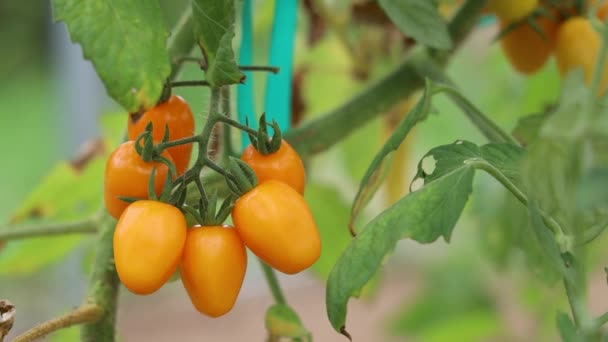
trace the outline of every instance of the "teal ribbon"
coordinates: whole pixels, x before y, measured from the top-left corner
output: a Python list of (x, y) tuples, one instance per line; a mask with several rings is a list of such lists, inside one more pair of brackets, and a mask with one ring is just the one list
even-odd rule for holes
[[(269, 122), (275, 120), (283, 132), (290, 128), (291, 104), (291, 84), (293, 69), (293, 62), (294, 44), (297, 22), (297, 0), (276, 0), (275, 5), (268, 65), (280, 67), (280, 71), (277, 75), (269, 73), (267, 77), (264, 105), (264, 111)], [(256, 127), (257, 119), (255, 113), (251, 72), (244, 73), (247, 78), (245, 84), (237, 86), (237, 108), (239, 121), (243, 123), (247, 120), (252, 127)], [(239, 65), (250, 65), (253, 61), (253, 45), (252, 0), (244, 0), (242, 23), (242, 38), (239, 56)], [(249, 139), (246, 133), (241, 133), (242, 149), (249, 145)]]

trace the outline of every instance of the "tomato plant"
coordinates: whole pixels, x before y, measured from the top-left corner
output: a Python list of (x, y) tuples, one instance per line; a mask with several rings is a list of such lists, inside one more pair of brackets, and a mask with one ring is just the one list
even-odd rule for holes
[[(553, 20), (548, 18), (539, 18), (536, 23), (542, 31), (541, 33), (537, 32), (534, 28), (529, 25), (520, 25), (503, 37), (500, 42), (503, 52), (514, 68), (521, 73), (529, 75), (536, 72), (545, 65), (552, 53), (554, 44), (557, 27), (557, 23)], [(541, 34), (544, 34), (544, 38)]]
[(264, 182), (268, 180), (275, 180), (283, 182), (287, 184), (300, 193), (304, 193), (305, 183), (305, 171), (303, 163), (297, 152), (293, 149), (289, 143), (283, 140), (278, 150), (264, 154), (257, 150), (253, 145), (250, 145), (242, 152), (241, 159), (252, 168), (260, 182)]
[[(362, 341), (606, 341), (608, 323), (604, 247), (608, 225), (607, 85), (608, 25), (605, 22), (607, 4), (598, 0), (159, 1), (52, 0), (53, 19), (62, 22), (105, 87), (105, 92), (121, 109), (101, 116), (97, 139), (85, 144), (74, 160), (59, 163), (48, 171), (43, 159), (62, 139), (86, 133), (82, 122), (93, 122), (99, 108), (91, 100), (105, 95), (73, 78), (85, 74), (43, 63), (68, 79), (51, 80), (45, 69), (28, 64), (27, 54), (39, 58), (64, 55), (47, 50), (47, 45), (67, 54), (72, 51), (54, 39), (24, 55), (20, 37), (40, 30), (0, 11), (0, 37), (12, 38), (0, 70), (16, 70), (0, 93), (0, 104), (11, 115), (0, 115), (5, 147), (4, 224), (0, 224), (0, 339), (27, 342), (54, 332), (60, 341), (174, 340), (337, 340), (339, 334)], [(82, 121), (54, 116), (54, 98), (86, 103)], [(12, 186), (34, 170), (49, 173), (29, 195), (17, 193)], [(82, 305), (43, 323), (32, 321), (60, 310), (88, 287)], [(27, 65), (28, 75), (44, 70), (42, 79), (28, 79), (14, 66)], [(354, 297), (387, 305), (353, 305)], [(55, 87), (79, 87), (54, 93)], [(514, 324), (512, 316), (529, 324)], [(131, 294), (118, 296), (124, 286)], [(145, 314), (146, 329), (138, 327)]]
[[(152, 175), (152, 170), (155, 169), (154, 182), (154, 189), (157, 195), (159, 195), (167, 178), (169, 168), (161, 162), (144, 162), (142, 158), (137, 153), (133, 142), (129, 141), (120, 145), (109, 157), (106, 164), (104, 179), (104, 195), (105, 205), (108, 211), (113, 217), (118, 219), (129, 204), (118, 197), (148, 198), (148, 184), (149, 180)], [(171, 161), (171, 156), (165, 153), (164, 157)]]
[(182, 213), (176, 208), (165, 203), (144, 200), (131, 203), (120, 217), (116, 226), (113, 239), (114, 253), (114, 259), (117, 273), (122, 283), (131, 291), (137, 294), (150, 294), (160, 289), (175, 271), (179, 263), (186, 240), (186, 222)]
[(180, 268), (181, 279), (193, 304), (198, 311), (212, 317), (218, 317), (227, 313), (233, 306), (239, 293), (245, 274), (247, 262), (247, 257), (245, 247), (235, 229), (231, 227), (213, 226), (211, 227), (194, 227), (189, 230), (185, 245)]
[(273, 180), (269, 180), (260, 184), (245, 194), (236, 201), (232, 214), (236, 229), (246, 245), (251, 251), (275, 269), (288, 274), (295, 274), (309, 267), (319, 258), (321, 249), (321, 242), (315, 221), (304, 199), (300, 194), (285, 183)]
[[(133, 141), (144, 131), (148, 123), (152, 122), (154, 128), (152, 132), (152, 136), (155, 142), (160, 142), (166, 133), (167, 128), (169, 132), (169, 140), (175, 140), (189, 137), (194, 134), (194, 117), (189, 105), (179, 96), (173, 95), (164, 102), (155, 106), (149, 110), (142, 113), (134, 113), (129, 116), (128, 123), (128, 138)], [(191, 158), (192, 144), (184, 144), (167, 149), (175, 164), (178, 175), (182, 175), (187, 168)]]
[(515, 0), (511, 1), (505, 0), (489, 0), (489, 9), (499, 17), (503, 20), (509, 22), (519, 20), (530, 14), (538, 5), (538, 0)]

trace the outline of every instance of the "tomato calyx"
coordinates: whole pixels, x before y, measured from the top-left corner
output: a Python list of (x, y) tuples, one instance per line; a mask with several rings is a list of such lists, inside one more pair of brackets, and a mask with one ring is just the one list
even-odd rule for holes
[[(263, 113), (259, 121), (259, 126), (257, 134), (248, 133), (251, 143), (257, 151), (264, 155), (270, 154), (276, 152), (280, 148), (282, 140), (282, 134), (280, 128), (278, 124), (274, 119), (271, 124), (267, 123), (265, 113)], [(271, 126), (273, 130), (272, 138), (269, 137), (268, 126)]]
[(209, 197), (203, 194), (199, 200), (198, 207), (195, 207), (187, 205), (182, 205), (182, 210), (186, 213), (191, 215), (196, 221), (196, 222), (202, 226), (218, 226), (224, 223), (232, 211), (236, 198), (232, 195), (231, 195), (224, 199), (219, 209), (216, 208), (219, 200), (216, 191)]
[(508, 23), (497, 35), (494, 39), (494, 41), (498, 41), (508, 35), (513, 31), (523, 25), (527, 25), (531, 27), (543, 40), (548, 41), (549, 39), (547, 34), (539, 24), (538, 25), (537, 19), (543, 17), (553, 20), (557, 22), (560, 18), (552, 13), (547, 9), (543, 7), (538, 7), (529, 15), (520, 20)]
[(243, 161), (237, 158), (229, 157), (228, 166), (225, 179), (228, 187), (235, 196), (239, 197), (253, 189), (258, 183), (258, 179), (254, 171)]

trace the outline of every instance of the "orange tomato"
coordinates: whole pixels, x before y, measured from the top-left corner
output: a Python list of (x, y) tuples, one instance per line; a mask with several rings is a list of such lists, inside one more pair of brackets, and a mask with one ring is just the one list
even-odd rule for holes
[(488, 3), (488, 7), (490, 11), (494, 13), (504, 22), (510, 23), (511, 22), (520, 20), (532, 13), (539, 3), (539, 0), (490, 0)]
[(598, 18), (602, 21), (606, 21), (606, 19), (608, 16), (608, 2), (604, 2), (597, 10), (596, 14)]
[(212, 226), (210, 227), (196, 227), (189, 229), (183, 253), (180, 270), (182, 282), (192, 303), (199, 312), (212, 317), (222, 316), (231, 310), (239, 294), (246, 270), (247, 260), (245, 247), (235, 229), (231, 227)]
[(176, 270), (186, 241), (187, 227), (184, 216), (180, 210), (168, 204), (155, 201), (144, 200), (132, 203), (123, 213), (117, 223), (113, 238), (114, 257), (117, 273), (124, 286), (134, 293), (143, 295), (150, 294), (160, 289)]
[[(559, 29), (556, 40), (555, 53), (558, 68), (562, 76), (566, 75), (569, 71), (579, 68), (583, 69), (586, 83), (590, 84), (593, 78), (595, 72), (595, 68), (598, 61), (601, 39), (598, 32), (594, 30), (590, 23), (586, 18), (580, 17), (573, 17), (562, 24)], [(602, 94), (608, 85), (608, 66), (601, 71), (602, 75), (599, 92)]]
[[(155, 143), (160, 142), (164, 136), (166, 127), (169, 127), (169, 140), (176, 140), (193, 136), (195, 126), (193, 114), (189, 106), (182, 97), (172, 95), (167, 101), (156, 106), (141, 115), (137, 114), (129, 115), (128, 124), (128, 136), (129, 140), (135, 140), (145, 129), (149, 122), (153, 122), (153, 127), (152, 136)], [(188, 167), (190, 162), (192, 149), (192, 144), (188, 144), (172, 147), (167, 150), (172, 157), (175, 164), (178, 175), (183, 174)]]
[(302, 195), (283, 182), (270, 180), (258, 185), (235, 201), (232, 216), (235, 227), (246, 246), (257, 256), (275, 269), (287, 274), (295, 274), (309, 267), (319, 258), (321, 250), (321, 243), (317, 227), (311, 212)]
[[(156, 194), (160, 195), (168, 173), (168, 167), (162, 163), (158, 162), (152, 162), (146, 163), (137, 152), (133, 141), (127, 141), (119, 146), (110, 156), (106, 163), (104, 178), (104, 200), (106, 208), (111, 216), (115, 218), (119, 218), (121, 214), (129, 204), (116, 197), (120, 196), (127, 197), (148, 198), (148, 183), (152, 170), (156, 168), (154, 183)], [(165, 152), (163, 156), (172, 162), (171, 156)]]
[[(557, 23), (547, 17), (542, 17), (536, 20), (538, 24), (546, 36), (546, 40), (529, 25), (525, 23), (519, 26), (502, 38), (500, 42), (502, 50), (505, 55), (514, 69), (523, 74), (530, 75), (542, 68), (551, 55), (554, 45), (555, 37), (557, 30)], [(502, 23), (501, 26), (506, 27), (509, 23)]]
[(244, 162), (250, 166), (257, 176), (259, 183), (262, 183), (268, 180), (276, 180), (286, 183), (300, 193), (304, 193), (305, 181), (305, 171), (303, 163), (297, 152), (292, 148), (290, 144), (283, 140), (279, 149), (273, 153), (265, 155), (256, 150), (251, 144), (243, 152), (241, 158)]

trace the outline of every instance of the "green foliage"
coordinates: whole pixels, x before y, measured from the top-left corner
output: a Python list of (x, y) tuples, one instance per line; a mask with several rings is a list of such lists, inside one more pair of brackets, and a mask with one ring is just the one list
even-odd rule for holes
[(351, 216), (349, 224), (351, 231), (355, 231), (354, 226), (359, 214), (370, 201), (382, 183), (391, 164), (391, 160), (390, 155), (397, 150), (410, 131), (416, 124), (427, 116), (430, 109), (430, 100), (429, 87), (427, 86), (425, 93), (412, 110), (406, 116), (394, 131), (369, 166), (360, 184), (359, 189), (353, 203), (351, 211)]
[[(88, 217), (101, 207), (102, 191), (101, 183), (105, 161), (101, 157), (91, 161), (83, 171), (76, 171), (71, 165), (64, 163), (57, 165), (33, 192), (25, 200), (15, 215), (13, 222), (58, 222), (71, 221)], [(68, 253), (76, 247), (83, 238), (80, 234), (71, 236), (47, 237), (32, 238), (24, 240), (8, 242), (0, 255), (0, 274), (27, 274), (38, 270), (43, 267), (62, 260)]]
[(503, 143), (488, 144), (481, 147), (466, 141), (458, 141), (452, 144), (441, 146), (432, 150), (419, 162), (417, 175), (412, 183), (412, 192), (372, 220), (352, 242), (338, 260), (328, 279), (326, 301), (329, 319), (336, 331), (344, 331), (347, 301), (364, 285), (377, 270), (389, 252), (393, 250), (398, 240), (405, 238), (410, 238), (421, 243), (431, 243), (442, 235), (447, 242), (471, 192), (474, 172), (478, 168), (489, 172), (496, 178), (517, 183), (517, 164), (523, 151), (514, 145)]
[(568, 315), (562, 312), (558, 312), (556, 318), (556, 322), (562, 341), (563, 342), (576, 342), (581, 341), (580, 337), (577, 334), (576, 328), (574, 324)]
[(194, 31), (199, 46), (205, 58), (207, 64), (206, 75), (206, 80), (213, 86), (218, 86), (239, 83), (244, 79), (244, 75), (240, 71), (236, 63), (234, 53), (232, 47), (232, 40), (234, 36), (235, 6), (233, 0), (224, 1), (206, 0), (192, 0), (192, 11), (194, 19)]
[(452, 42), (447, 27), (446, 23), (438, 12), (436, 4), (432, 1), (424, 0), (379, 0), (379, 3), (389, 17), (405, 35), (413, 38), (421, 44), (440, 49), (448, 49), (452, 47)]
[(288, 306), (283, 304), (275, 304), (267, 310), (265, 319), (266, 325), (269, 335), (269, 341), (278, 341), (284, 338), (289, 338), (295, 341), (313, 341), (310, 332), (306, 330), (296, 312)]
[(128, 111), (133, 111), (154, 106), (159, 99), (165, 81), (170, 72), (169, 56), (165, 45), (168, 34), (164, 24), (158, 1), (138, 0), (52, 0), (55, 21), (65, 21), (72, 39), (83, 47), (84, 57), (92, 61), (110, 96)]

